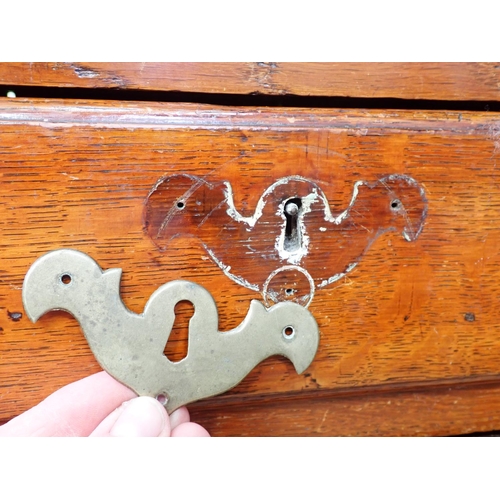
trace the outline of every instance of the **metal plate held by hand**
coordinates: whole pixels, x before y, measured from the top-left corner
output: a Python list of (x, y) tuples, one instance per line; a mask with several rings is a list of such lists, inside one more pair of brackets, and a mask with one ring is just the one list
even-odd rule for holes
[[(261, 361), (272, 355), (282, 355), (290, 359), (298, 373), (302, 373), (314, 359), (319, 343), (319, 333), (316, 321), (308, 310), (293, 302), (279, 303), (267, 309), (261, 302), (252, 300), (247, 316), (237, 328), (226, 332), (219, 332), (217, 307), (210, 293), (200, 285), (186, 281), (173, 281), (162, 286), (153, 293), (141, 314), (133, 313), (124, 306), (119, 294), (121, 269), (110, 269), (104, 272), (92, 258), (81, 252), (69, 249), (62, 249), (45, 254), (32, 265), (25, 278), (23, 286), (23, 301), (26, 312), (33, 323), (49, 310), (63, 310), (69, 312), (79, 321), (91, 349), (103, 369), (139, 394), (155, 397), (164, 403), (169, 413), (185, 404), (227, 391), (236, 385)], [(171, 362), (163, 353), (175, 319), (174, 306), (182, 300), (190, 301), (196, 310), (189, 324), (188, 355), (180, 362)]]

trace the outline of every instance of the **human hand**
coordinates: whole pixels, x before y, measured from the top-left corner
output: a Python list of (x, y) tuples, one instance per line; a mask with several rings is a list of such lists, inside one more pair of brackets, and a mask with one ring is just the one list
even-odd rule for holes
[(100, 372), (59, 389), (39, 404), (0, 427), (0, 437), (15, 436), (117, 436), (171, 437), (196, 436), (205, 437), (209, 436), (208, 432), (198, 424), (190, 422), (189, 412), (185, 407), (179, 408), (169, 416), (163, 406), (156, 399), (148, 397), (137, 397), (134, 392), (117, 381), (105, 372)]

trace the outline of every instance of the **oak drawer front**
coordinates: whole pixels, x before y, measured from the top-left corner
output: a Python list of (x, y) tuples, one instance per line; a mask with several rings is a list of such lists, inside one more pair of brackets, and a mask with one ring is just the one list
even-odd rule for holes
[[(425, 194), (426, 210), (422, 230), (414, 241), (406, 241), (399, 232), (388, 231), (376, 237), (350, 273), (317, 290), (309, 307), (321, 329), (320, 347), (313, 363), (304, 375), (297, 375), (288, 361), (277, 356), (262, 363), (238, 386), (226, 394), (192, 405), (195, 416), (214, 434), (335, 434), (442, 433), (448, 421), (474, 406), (474, 386), (483, 395), (472, 419), (452, 432), (486, 430), (500, 427), (491, 405), (499, 386), (500, 328), (498, 301), (500, 188), (497, 177), (497, 157), (500, 150), (500, 116), (495, 113), (424, 112), (225, 108), (192, 105), (4, 100), (0, 104), (0, 165), (2, 194), (0, 312), (0, 420), (6, 420), (33, 405), (58, 387), (100, 370), (75, 320), (64, 312), (49, 313), (33, 325), (25, 316), (21, 301), (21, 285), (27, 269), (39, 255), (56, 248), (75, 248), (90, 254), (103, 268), (122, 267), (122, 296), (129, 309), (140, 313), (151, 293), (163, 283), (180, 278), (199, 282), (213, 294), (219, 309), (221, 331), (233, 328), (243, 320), (251, 299), (262, 300), (262, 294), (231, 280), (209, 256), (200, 240), (186, 234), (168, 239), (162, 252), (145, 231), (144, 208), (151, 189), (162, 177), (186, 173), (212, 183), (231, 182), (235, 207), (244, 215), (251, 215), (264, 191), (279, 179), (300, 176), (314, 182), (327, 196), (332, 212), (339, 213), (351, 204), (355, 182), (375, 183), (392, 175), (414, 178)], [(391, 418), (388, 400), (405, 400), (401, 393), (422, 394), (420, 403), (407, 403), (394, 427), (369, 426), (370, 414)], [(430, 415), (428, 425), (417, 418), (438, 391), (458, 390), (460, 405), (449, 399), (451, 409)], [(350, 424), (338, 423), (335, 412), (342, 407), (354, 413), (357, 404), (366, 417)], [(250, 404), (255, 420), (244, 431), (234, 423)], [(185, 337), (181, 332), (174, 333), (172, 351), (185, 351)], [(273, 428), (258, 415), (267, 408), (273, 408)], [(309, 417), (290, 420), (289, 415), (308, 407)], [(234, 258), (246, 250), (234, 246)], [(224, 423), (225, 412), (236, 417)]]

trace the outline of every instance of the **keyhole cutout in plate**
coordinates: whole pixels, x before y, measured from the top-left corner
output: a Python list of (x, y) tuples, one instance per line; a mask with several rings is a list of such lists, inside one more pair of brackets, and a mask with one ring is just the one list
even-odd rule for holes
[(285, 250), (291, 253), (300, 249), (302, 243), (301, 232), (299, 224), (299, 218), (302, 202), (300, 198), (292, 198), (285, 203), (284, 212), (286, 219), (284, 246), (284, 250)]
[(189, 301), (179, 301), (174, 308), (175, 315), (175, 319), (173, 327), (165, 347), (164, 352), (165, 356), (172, 362), (176, 362), (180, 361), (186, 357), (188, 352), (188, 344), (189, 322), (194, 313), (194, 305)]

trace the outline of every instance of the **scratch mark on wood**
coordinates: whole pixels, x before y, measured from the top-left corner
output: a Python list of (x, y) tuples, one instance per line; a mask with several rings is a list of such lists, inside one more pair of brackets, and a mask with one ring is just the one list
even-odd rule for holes
[(323, 424), (324, 424), (328, 415), (330, 411), (328, 408), (324, 413), (323, 417), (321, 421), (316, 430), (317, 433), (321, 433), (322, 431)]
[(74, 71), (78, 78), (99, 78), (100, 74), (92, 69), (81, 66), (76, 66), (78, 65), (70, 64), (71, 67)]

